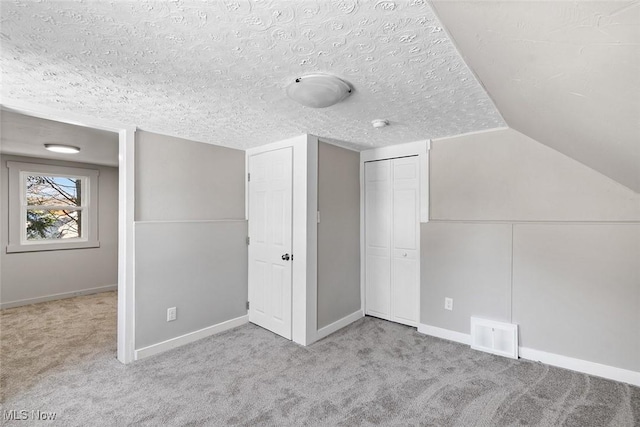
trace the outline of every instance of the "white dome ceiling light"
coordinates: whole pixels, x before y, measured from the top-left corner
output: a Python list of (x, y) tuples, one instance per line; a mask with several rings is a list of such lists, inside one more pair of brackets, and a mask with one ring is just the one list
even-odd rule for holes
[(70, 154), (75, 154), (80, 152), (80, 148), (75, 146), (68, 145), (62, 144), (44, 144), (45, 148), (50, 151), (59, 153)]
[(371, 122), (373, 127), (376, 128), (380, 128), (385, 127), (389, 125), (389, 121), (385, 119), (376, 119)]
[(288, 85), (286, 91), (289, 98), (305, 106), (312, 108), (325, 108), (333, 105), (343, 100), (351, 94), (352, 90), (351, 85), (347, 82), (335, 76), (326, 74), (316, 73), (296, 78), (294, 82)]

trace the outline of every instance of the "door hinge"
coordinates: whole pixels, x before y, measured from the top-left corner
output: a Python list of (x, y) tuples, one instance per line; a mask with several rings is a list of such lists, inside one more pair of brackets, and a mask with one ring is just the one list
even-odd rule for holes
[(250, 182), (250, 173), (247, 173), (247, 181)]
[(248, 311), (250, 307), (250, 303), (248, 300), (246, 303), (246, 308)]
[(247, 237), (246, 240), (246, 244), (249, 245), (250, 245), (250, 237)]

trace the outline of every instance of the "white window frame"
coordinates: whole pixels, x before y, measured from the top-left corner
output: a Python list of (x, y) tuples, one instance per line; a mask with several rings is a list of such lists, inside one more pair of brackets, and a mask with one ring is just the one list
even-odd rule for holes
[[(100, 246), (98, 238), (98, 170), (45, 164), (14, 162), (8, 160), (7, 165), (9, 172), (9, 238), (7, 253), (27, 252), (57, 250), (91, 248), (95, 248)], [(26, 240), (26, 214), (29, 207), (26, 200), (26, 179), (28, 175), (45, 176), (57, 176), (81, 179), (83, 188), (82, 203), (78, 210), (82, 210), (82, 236), (78, 238), (43, 240)], [(60, 208), (69, 208), (60, 206)]]

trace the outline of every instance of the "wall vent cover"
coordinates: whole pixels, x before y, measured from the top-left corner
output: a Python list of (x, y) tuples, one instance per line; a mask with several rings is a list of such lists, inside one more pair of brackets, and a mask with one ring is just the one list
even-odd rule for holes
[(518, 359), (518, 325), (471, 317), (471, 348), (482, 351), (511, 358)]

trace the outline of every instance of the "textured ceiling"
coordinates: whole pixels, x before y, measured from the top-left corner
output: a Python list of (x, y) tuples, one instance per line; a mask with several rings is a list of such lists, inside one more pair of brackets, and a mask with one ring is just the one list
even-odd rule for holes
[[(118, 155), (119, 137), (117, 133), (83, 127), (29, 116), (2, 109), (0, 113), (0, 152), (7, 154), (25, 155), (31, 157), (45, 158), (105, 165), (117, 167), (119, 163)], [(51, 152), (44, 148), (44, 143), (57, 143), (71, 145), (81, 148), (80, 154), (63, 154)]]
[(468, 64), (481, 80), (510, 127), (579, 161), (635, 191), (640, 193), (640, 1), (539, 1), (535, 2), (491, 1), (433, 2), (434, 8)]
[[(320, 0), (314, 1), (234, 0), (206, 2), (198, 1), (108, 1), (1, 1), (3, 101), (17, 100), (124, 123), (155, 132), (243, 149), (309, 132), (349, 147), (360, 149), (452, 135), (504, 126), (501, 115), (456, 51), (426, 0)], [(342, 103), (325, 109), (309, 109), (286, 98), (285, 86), (301, 75), (319, 71), (331, 73), (350, 81), (356, 91)], [(372, 129), (372, 119), (388, 119), (392, 125), (383, 129)]]

